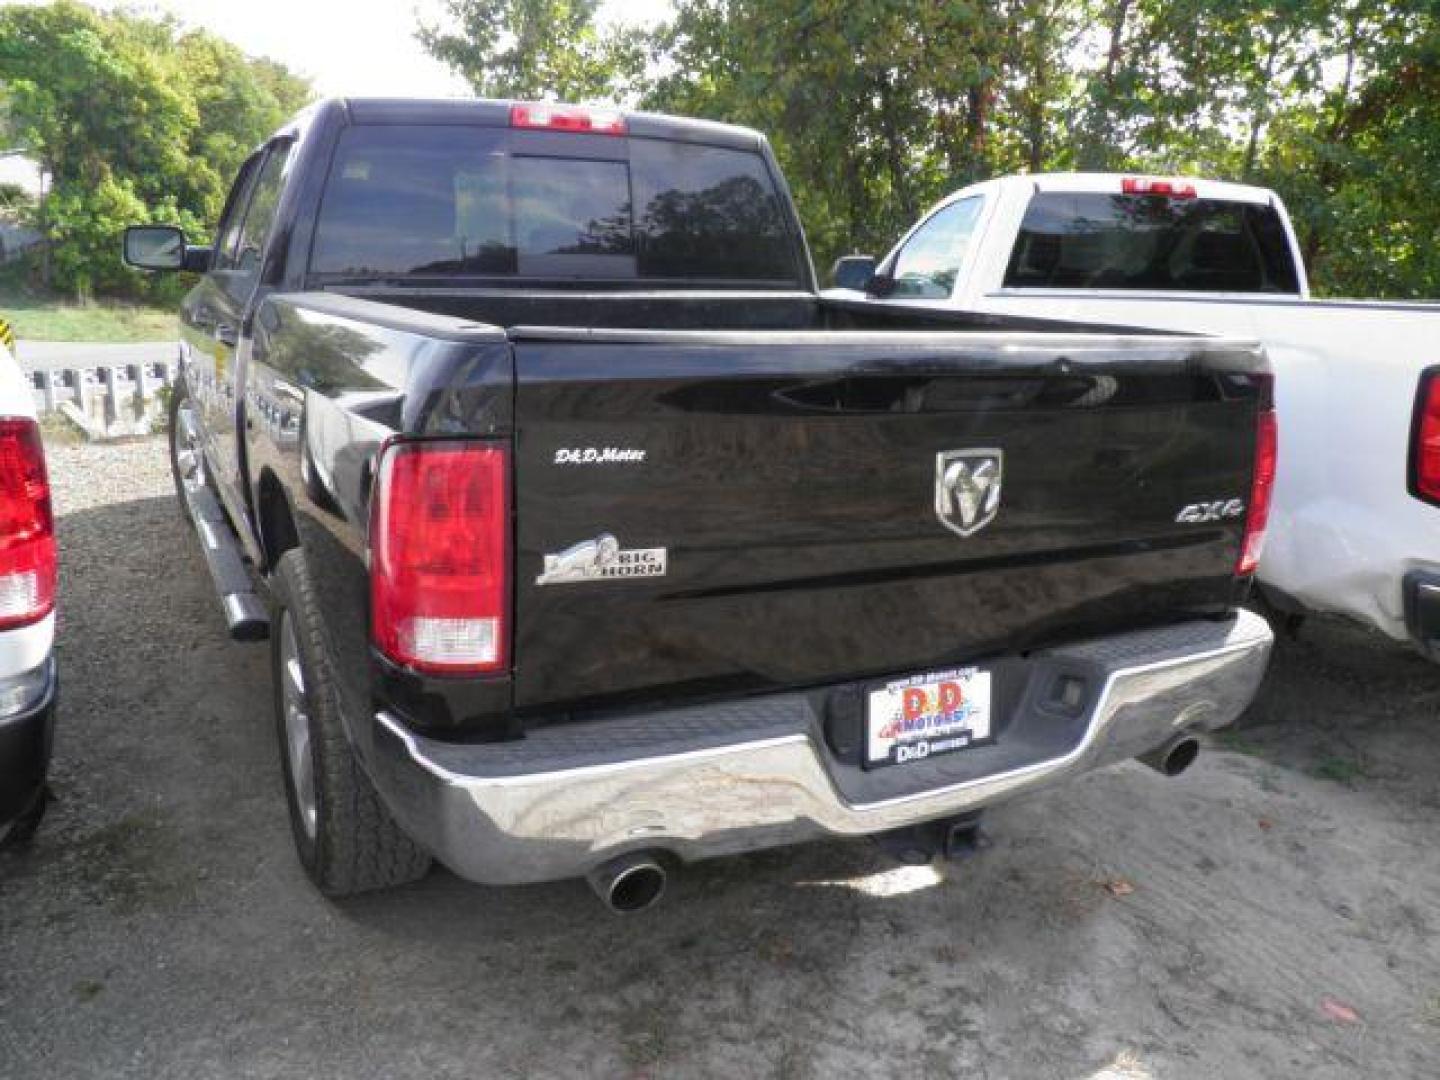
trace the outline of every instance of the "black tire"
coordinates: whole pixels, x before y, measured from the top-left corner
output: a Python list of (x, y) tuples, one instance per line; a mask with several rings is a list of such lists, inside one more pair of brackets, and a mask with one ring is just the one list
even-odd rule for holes
[[(404, 884), (425, 876), (432, 858), (403, 832), (388, 812), (360, 764), (345, 733), (340, 706), (324, 644), (314, 590), (300, 550), (290, 550), (282, 556), (271, 579), (272, 608), (271, 653), (278, 740), (291, 823), (299, 860), (318, 889), (328, 896), (337, 897)], [(288, 736), (284, 662), (286, 620), (293, 632), (293, 646), (303, 678), (299, 688), (306, 718), (313, 790), (313, 836), (301, 807)]]

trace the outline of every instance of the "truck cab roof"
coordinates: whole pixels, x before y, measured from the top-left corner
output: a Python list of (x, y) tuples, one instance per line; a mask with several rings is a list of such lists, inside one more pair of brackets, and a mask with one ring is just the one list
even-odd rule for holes
[[(538, 103), (507, 99), (447, 98), (336, 97), (322, 100), (307, 110), (307, 114), (328, 109), (338, 110), (350, 123), (408, 125), (470, 125), (488, 127), (511, 127), (513, 107)], [(764, 136), (753, 129), (701, 119), (686, 118), (607, 107), (595, 107), (593, 111), (617, 115), (624, 120), (626, 134), (632, 137), (664, 139), (754, 151), (766, 143)], [(589, 106), (542, 103), (557, 110), (591, 110)]]
[(1279, 202), (1278, 196), (1269, 188), (1204, 178), (1137, 173), (1058, 172), (1008, 175), (970, 185), (945, 197), (938, 206), (978, 194), (1022, 191), (1124, 194), (1126, 181), (1158, 182), (1190, 188), (1196, 198), (1269, 205)]

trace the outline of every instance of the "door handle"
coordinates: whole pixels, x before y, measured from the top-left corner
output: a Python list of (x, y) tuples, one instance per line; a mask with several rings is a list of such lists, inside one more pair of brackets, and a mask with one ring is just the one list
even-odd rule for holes
[(237, 343), (238, 337), (235, 327), (226, 323), (219, 323), (214, 328), (213, 334), (216, 341), (225, 346), (234, 347)]

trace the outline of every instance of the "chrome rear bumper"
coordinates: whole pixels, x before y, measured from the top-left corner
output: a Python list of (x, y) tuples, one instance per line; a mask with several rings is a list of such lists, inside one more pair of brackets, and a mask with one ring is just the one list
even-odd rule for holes
[[(461, 745), (424, 738), (385, 712), (355, 742), (381, 794), (402, 825), (457, 874), (480, 883), (506, 884), (572, 878), (625, 851), (656, 848), (690, 861), (825, 837), (870, 834), (973, 810), (1154, 749), (1180, 729), (1207, 731), (1229, 724), (1250, 702), (1266, 669), (1273, 635), (1264, 619), (1241, 610), (1232, 621), (1196, 622), (1084, 642), (1035, 654), (1033, 662), (1093, 672), (1098, 690), (1080, 721), (1073, 749), (997, 772), (864, 801), (848, 798), (837, 782), (837, 765), (820, 736), (814, 695), (798, 694), (542, 730), (514, 744)], [(883, 772), (905, 776), (942, 775), (972, 750), (926, 762), (936, 770), (925, 775), (901, 765)]]

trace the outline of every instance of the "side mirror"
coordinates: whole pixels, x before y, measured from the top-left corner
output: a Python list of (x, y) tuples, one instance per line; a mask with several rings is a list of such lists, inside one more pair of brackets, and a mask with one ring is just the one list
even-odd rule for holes
[(865, 289), (868, 296), (879, 298), (889, 298), (896, 290), (896, 279), (890, 274), (877, 274), (871, 278)]
[(128, 266), (147, 271), (171, 272), (184, 270), (202, 272), (208, 268), (211, 250), (208, 246), (192, 246), (187, 244), (183, 230), (174, 226), (132, 226), (125, 230), (123, 242), (123, 260)]
[(837, 259), (831, 268), (831, 277), (833, 285), (838, 288), (863, 291), (867, 288), (875, 273), (877, 261), (872, 255), (849, 255)]

